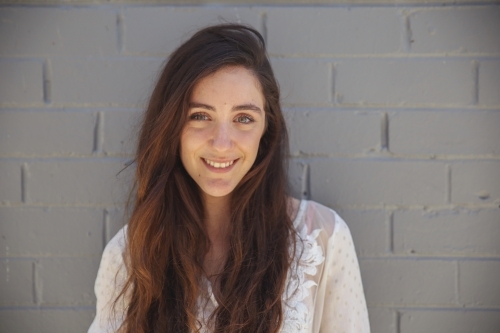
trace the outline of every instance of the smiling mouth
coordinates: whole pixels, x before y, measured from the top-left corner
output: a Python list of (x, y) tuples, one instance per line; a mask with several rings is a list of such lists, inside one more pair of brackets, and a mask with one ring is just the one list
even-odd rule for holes
[(218, 162), (212, 161), (208, 159), (204, 158), (202, 158), (205, 162), (207, 164), (215, 168), (217, 168), (221, 169), (226, 168), (232, 165), (234, 165), (232, 164), (238, 160), (234, 160), (226, 162)]

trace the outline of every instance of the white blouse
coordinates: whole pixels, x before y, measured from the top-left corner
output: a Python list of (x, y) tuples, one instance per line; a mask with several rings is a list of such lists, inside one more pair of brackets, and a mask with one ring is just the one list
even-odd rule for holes
[[(295, 220), (294, 225), (302, 241), (297, 241), (296, 258), (287, 277), (287, 287), (282, 298), (284, 306), (284, 321), (281, 329), (281, 333), (308, 333), (327, 332), (350, 333), (357, 332), (370, 333), (368, 315), (358, 262), (349, 229), (341, 217), (332, 210), (316, 202), (302, 200)], [(123, 320), (126, 310), (126, 301), (122, 300), (117, 305), (115, 315), (111, 314), (110, 306), (123, 286), (126, 279), (126, 270), (122, 255), (125, 248), (126, 225), (113, 238), (105, 247), (95, 284), (95, 293), (97, 298), (96, 315), (87, 333), (106, 333), (116, 332)], [(210, 315), (217, 306), (217, 302), (211, 291), (210, 282), (206, 280), (209, 297), (200, 295), (198, 299), (198, 318), (202, 326), (201, 332), (211, 331), (205, 324)]]

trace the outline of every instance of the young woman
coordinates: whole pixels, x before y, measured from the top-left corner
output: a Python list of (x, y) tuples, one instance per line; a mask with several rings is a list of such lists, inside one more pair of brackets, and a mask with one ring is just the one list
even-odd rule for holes
[(217, 25), (200, 30), (172, 54), (160, 76), (147, 108), (138, 144), (136, 159), (137, 164), (133, 211), (128, 224), (109, 242), (104, 251), (96, 282), (97, 314), (88, 332), (252, 332), (369, 332), (368, 318), (357, 259), (348, 227), (335, 212), (315, 202), (294, 200), (287, 195), (286, 161), (288, 145), (287, 133), (280, 105), (279, 89), (267, 57), (263, 37), (252, 28), (239, 25)]

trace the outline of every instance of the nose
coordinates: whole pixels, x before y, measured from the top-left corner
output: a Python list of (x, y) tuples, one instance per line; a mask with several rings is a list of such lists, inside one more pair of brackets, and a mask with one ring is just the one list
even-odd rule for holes
[(212, 142), (212, 147), (216, 150), (221, 152), (229, 150), (231, 148), (233, 143), (231, 135), (231, 129), (229, 124), (221, 123), (215, 125), (214, 128)]

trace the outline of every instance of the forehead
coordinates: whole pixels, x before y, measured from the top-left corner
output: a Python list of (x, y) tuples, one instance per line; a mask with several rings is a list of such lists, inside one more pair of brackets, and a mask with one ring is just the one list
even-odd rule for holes
[(242, 66), (226, 66), (209, 75), (202, 78), (194, 85), (190, 98), (190, 102), (206, 102), (210, 101), (217, 102), (232, 103), (257, 103), (262, 108), (264, 103), (264, 98), (261, 85), (257, 77), (254, 72)]

